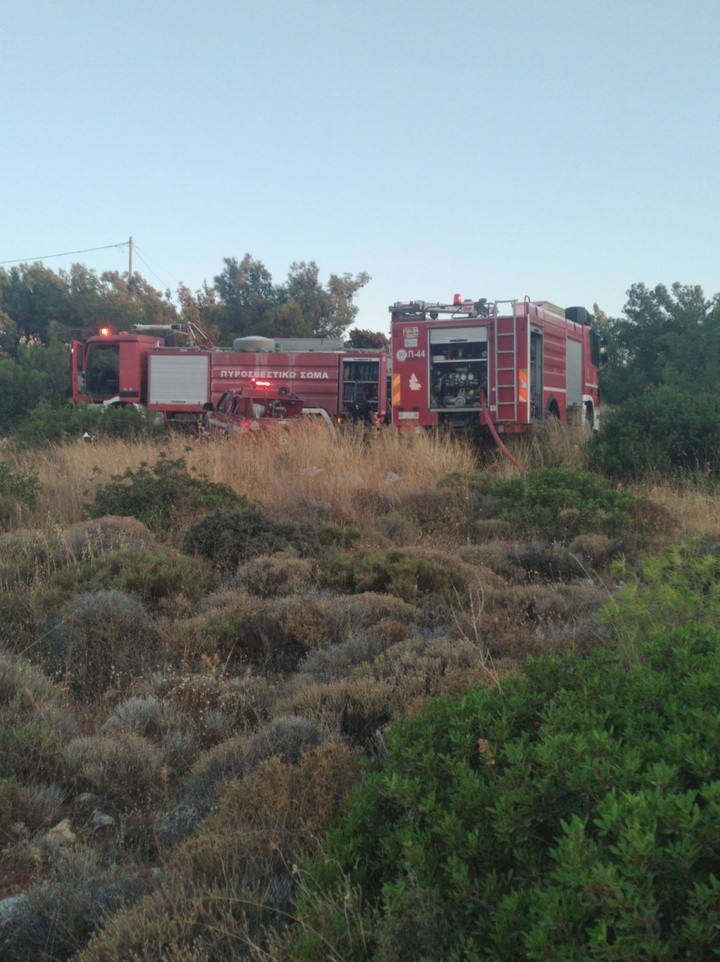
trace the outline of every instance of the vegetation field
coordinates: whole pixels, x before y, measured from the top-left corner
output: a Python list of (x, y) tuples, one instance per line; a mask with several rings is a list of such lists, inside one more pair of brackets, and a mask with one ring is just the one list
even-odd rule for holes
[(97, 273), (80, 264), (56, 273), (39, 263), (0, 267), (0, 961), (5, 962), (474, 962), (494, 960), (704, 962), (720, 955), (720, 715), (720, 394), (720, 300), (695, 285), (632, 284), (620, 318), (594, 308), (592, 323), (604, 349), (599, 371), (602, 430), (594, 437), (549, 419), (512, 448), (525, 470), (447, 436), (348, 433), (335, 437), (298, 423), (288, 435), (248, 444), (169, 435), (140, 409), (68, 404), (71, 342), (99, 332), (153, 328), (178, 346), (188, 331), (226, 348), (240, 335), (342, 338), (347, 346), (388, 349), (387, 334), (353, 327), (368, 273), (332, 273), (324, 284), (315, 261), (293, 261), (283, 282), (249, 253), (225, 259), (211, 286), (160, 293), (139, 274)]
[(335, 438), (306, 424), (284, 437), (251, 443), (170, 437), (4, 448), (0, 457), (0, 955), (9, 962), (360, 959), (711, 958), (718, 947), (714, 810), (718, 772), (715, 711), (720, 499), (709, 485), (617, 482), (589, 469), (588, 436), (553, 423), (515, 449), (527, 472), (452, 438), (352, 433)]

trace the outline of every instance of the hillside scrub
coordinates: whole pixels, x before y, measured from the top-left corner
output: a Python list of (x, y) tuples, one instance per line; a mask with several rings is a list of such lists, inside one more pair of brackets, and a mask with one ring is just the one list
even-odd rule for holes
[[(477, 687), (459, 698), (434, 700), (416, 720), (395, 723), (388, 734), (388, 754), (380, 771), (368, 774), (337, 829), (332, 832), (322, 859), (309, 867), (298, 907), (299, 928), (291, 934), (296, 947), (287, 958), (314, 960), (327, 957), (328, 949), (367, 941), (368, 919), (380, 915), (366, 954), (353, 957), (377, 960), (431, 958), (517, 959), (714, 958), (718, 945), (715, 916), (719, 846), (714, 826), (720, 813), (720, 755), (716, 750), (716, 707), (720, 691), (720, 632), (689, 625), (636, 648), (637, 659), (629, 663), (618, 648), (596, 650), (587, 656), (527, 662), (519, 679), (505, 681), (501, 689)], [(357, 889), (363, 898), (365, 927), (348, 932), (348, 916), (332, 910), (338, 891)]]
[[(274, 933), (292, 911), (305, 860), (321, 851), (345, 790), (361, 778), (359, 756), (375, 759), (381, 771), (394, 721), (419, 718), (435, 696), (464, 697), (473, 685), (503, 692), (530, 654), (589, 653), (622, 637), (627, 662), (638, 662), (629, 634), (641, 611), (624, 628), (608, 602), (619, 584), (637, 585), (637, 606), (663, 591), (664, 568), (654, 584), (638, 555), (639, 547), (664, 545), (673, 532), (668, 491), (650, 490), (650, 501), (565, 464), (543, 467), (521, 486), (505, 467), (450, 439), (385, 434), (365, 445), (352, 435), (331, 440), (302, 424), (302, 444), (272, 446), (180, 439), (76, 443), (11, 454), (12, 470), (38, 477), (38, 498), (0, 534), (0, 635), (17, 682), (2, 726), (3, 766), (0, 777), (0, 947), (11, 959), (54, 962), (61, 957), (158, 960), (284, 958)], [(332, 931), (338, 909), (362, 923), (365, 952), (380, 912), (346, 877), (340, 890), (305, 890), (321, 931)], [(678, 529), (702, 520), (706, 541), (681, 550), (679, 573), (720, 534), (707, 495), (677, 520)], [(539, 488), (570, 521), (565, 527), (553, 516), (533, 523)], [(68, 909), (68, 927), (61, 939), (50, 907), (54, 896)], [(85, 867), (94, 884), (72, 886)]]

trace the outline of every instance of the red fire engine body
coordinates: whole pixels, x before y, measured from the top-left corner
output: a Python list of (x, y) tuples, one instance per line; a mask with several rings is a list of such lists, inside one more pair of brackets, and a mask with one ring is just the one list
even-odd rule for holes
[(499, 432), (516, 433), (551, 415), (565, 421), (571, 416), (581, 417), (597, 428), (599, 339), (591, 326), (589, 313), (583, 308), (561, 309), (546, 301), (519, 300), (490, 302), (464, 300), (457, 294), (451, 304), (428, 303), (420, 301), (391, 305), (392, 375), (392, 424), (403, 430), (437, 426), (482, 430), (492, 426)]
[(350, 405), (359, 398), (367, 400), (376, 411), (385, 414), (388, 358), (384, 352), (352, 351), (260, 351), (168, 346), (163, 339), (152, 335), (124, 332), (92, 336), (86, 342), (74, 341), (72, 347), (72, 395), (74, 400), (103, 404), (133, 404), (161, 414), (168, 421), (197, 420), (209, 403), (215, 405), (227, 390), (247, 389), (253, 379), (271, 379), (278, 388), (297, 393), (304, 401), (304, 411), (325, 410), (330, 417), (340, 419), (346, 416)]

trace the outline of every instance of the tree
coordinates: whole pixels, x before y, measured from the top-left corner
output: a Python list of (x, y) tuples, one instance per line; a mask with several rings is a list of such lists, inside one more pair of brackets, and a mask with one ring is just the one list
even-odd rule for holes
[(64, 341), (64, 328), (56, 323), (49, 325), (48, 343), (44, 344), (37, 340), (19, 344), (14, 358), (0, 359), (0, 432), (4, 433), (43, 399), (47, 404), (59, 407), (66, 402), (70, 384), (70, 369), (68, 351)]
[(700, 385), (709, 390), (720, 385), (720, 294), (708, 300), (699, 286), (685, 286), (675, 282), (669, 291), (663, 284), (650, 290), (643, 284), (633, 285), (629, 290), (623, 318), (608, 318), (607, 329), (608, 351), (608, 369), (603, 373), (601, 385), (604, 399), (613, 404), (621, 403), (625, 398), (641, 394), (648, 387), (666, 385), (692, 392)]
[(389, 347), (389, 338), (384, 334), (380, 332), (374, 332), (365, 329), (353, 328), (348, 333), (347, 346), (355, 348), (385, 349)]
[(331, 274), (327, 285), (330, 307), (326, 314), (319, 322), (314, 332), (318, 336), (339, 337), (353, 322), (357, 316), (358, 308), (353, 302), (354, 294), (369, 282), (371, 276), (366, 272), (362, 272), (354, 276), (346, 272), (342, 276)]
[(278, 302), (278, 296), (272, 281), (272, 276), (263, 263), (247, 253), (240, 262), (235, 258), (224, 258), (224, 268), (214, 279), (214, 288), (219, 300), (218, 304), (209, 309), (209, 320), (218, 326), (224, 338), (229, 339), (235, 336), (261, 332), (266, 311)]
[(318, 265), (313, 261), (292, 261), (285, 285), (274, 285), (270, 273), (263, 263), (246, 254), (241, 262), (234, 258), (225, 258), (223, 271), (213, 279), (218, 302), (207, 307), (203, 314), (203, 321), (216, 324), (227, 341), (237, 335), (260, 334), (271, 337), (338, 337), (353, 321), (358, 311), (352, 298), (370, 279), (368, 273), (331, 275), (326, 285), (320, 283)]
[(20, 344), (38, 340), (44, 343), (47, 339), (49, 325), (52, 320), (66, 325), (72, 317), (72, 311), (67, 284), (63, 279), (39, 263), (16, 265), (8, 271), (0, 268), (0, 308), (13, 322), (4, 328), (3, 348), (9, 355), (14, 357)]

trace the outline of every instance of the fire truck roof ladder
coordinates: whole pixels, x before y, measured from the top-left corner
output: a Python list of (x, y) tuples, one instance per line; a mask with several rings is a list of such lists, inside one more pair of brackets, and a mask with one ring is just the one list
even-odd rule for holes
[[(512, 420), (516, 423), (518, 419), (517, 374), (517, 300), (508, 301), (494, 301), (491, 307), (491, 314), (495, 319), (495, 359), (496, 381), (496, 420), (500, 421), (500, 393), (503, 388), (510, 387), (512, 392), (513, 416)], [(507, 330), (508, 316), (502, 317), (498, 309), (499, 305), (510, 305), (512, 309), (511, 329)], [(510, 385), (504, 382), (504, 376), (510, 375)]]

